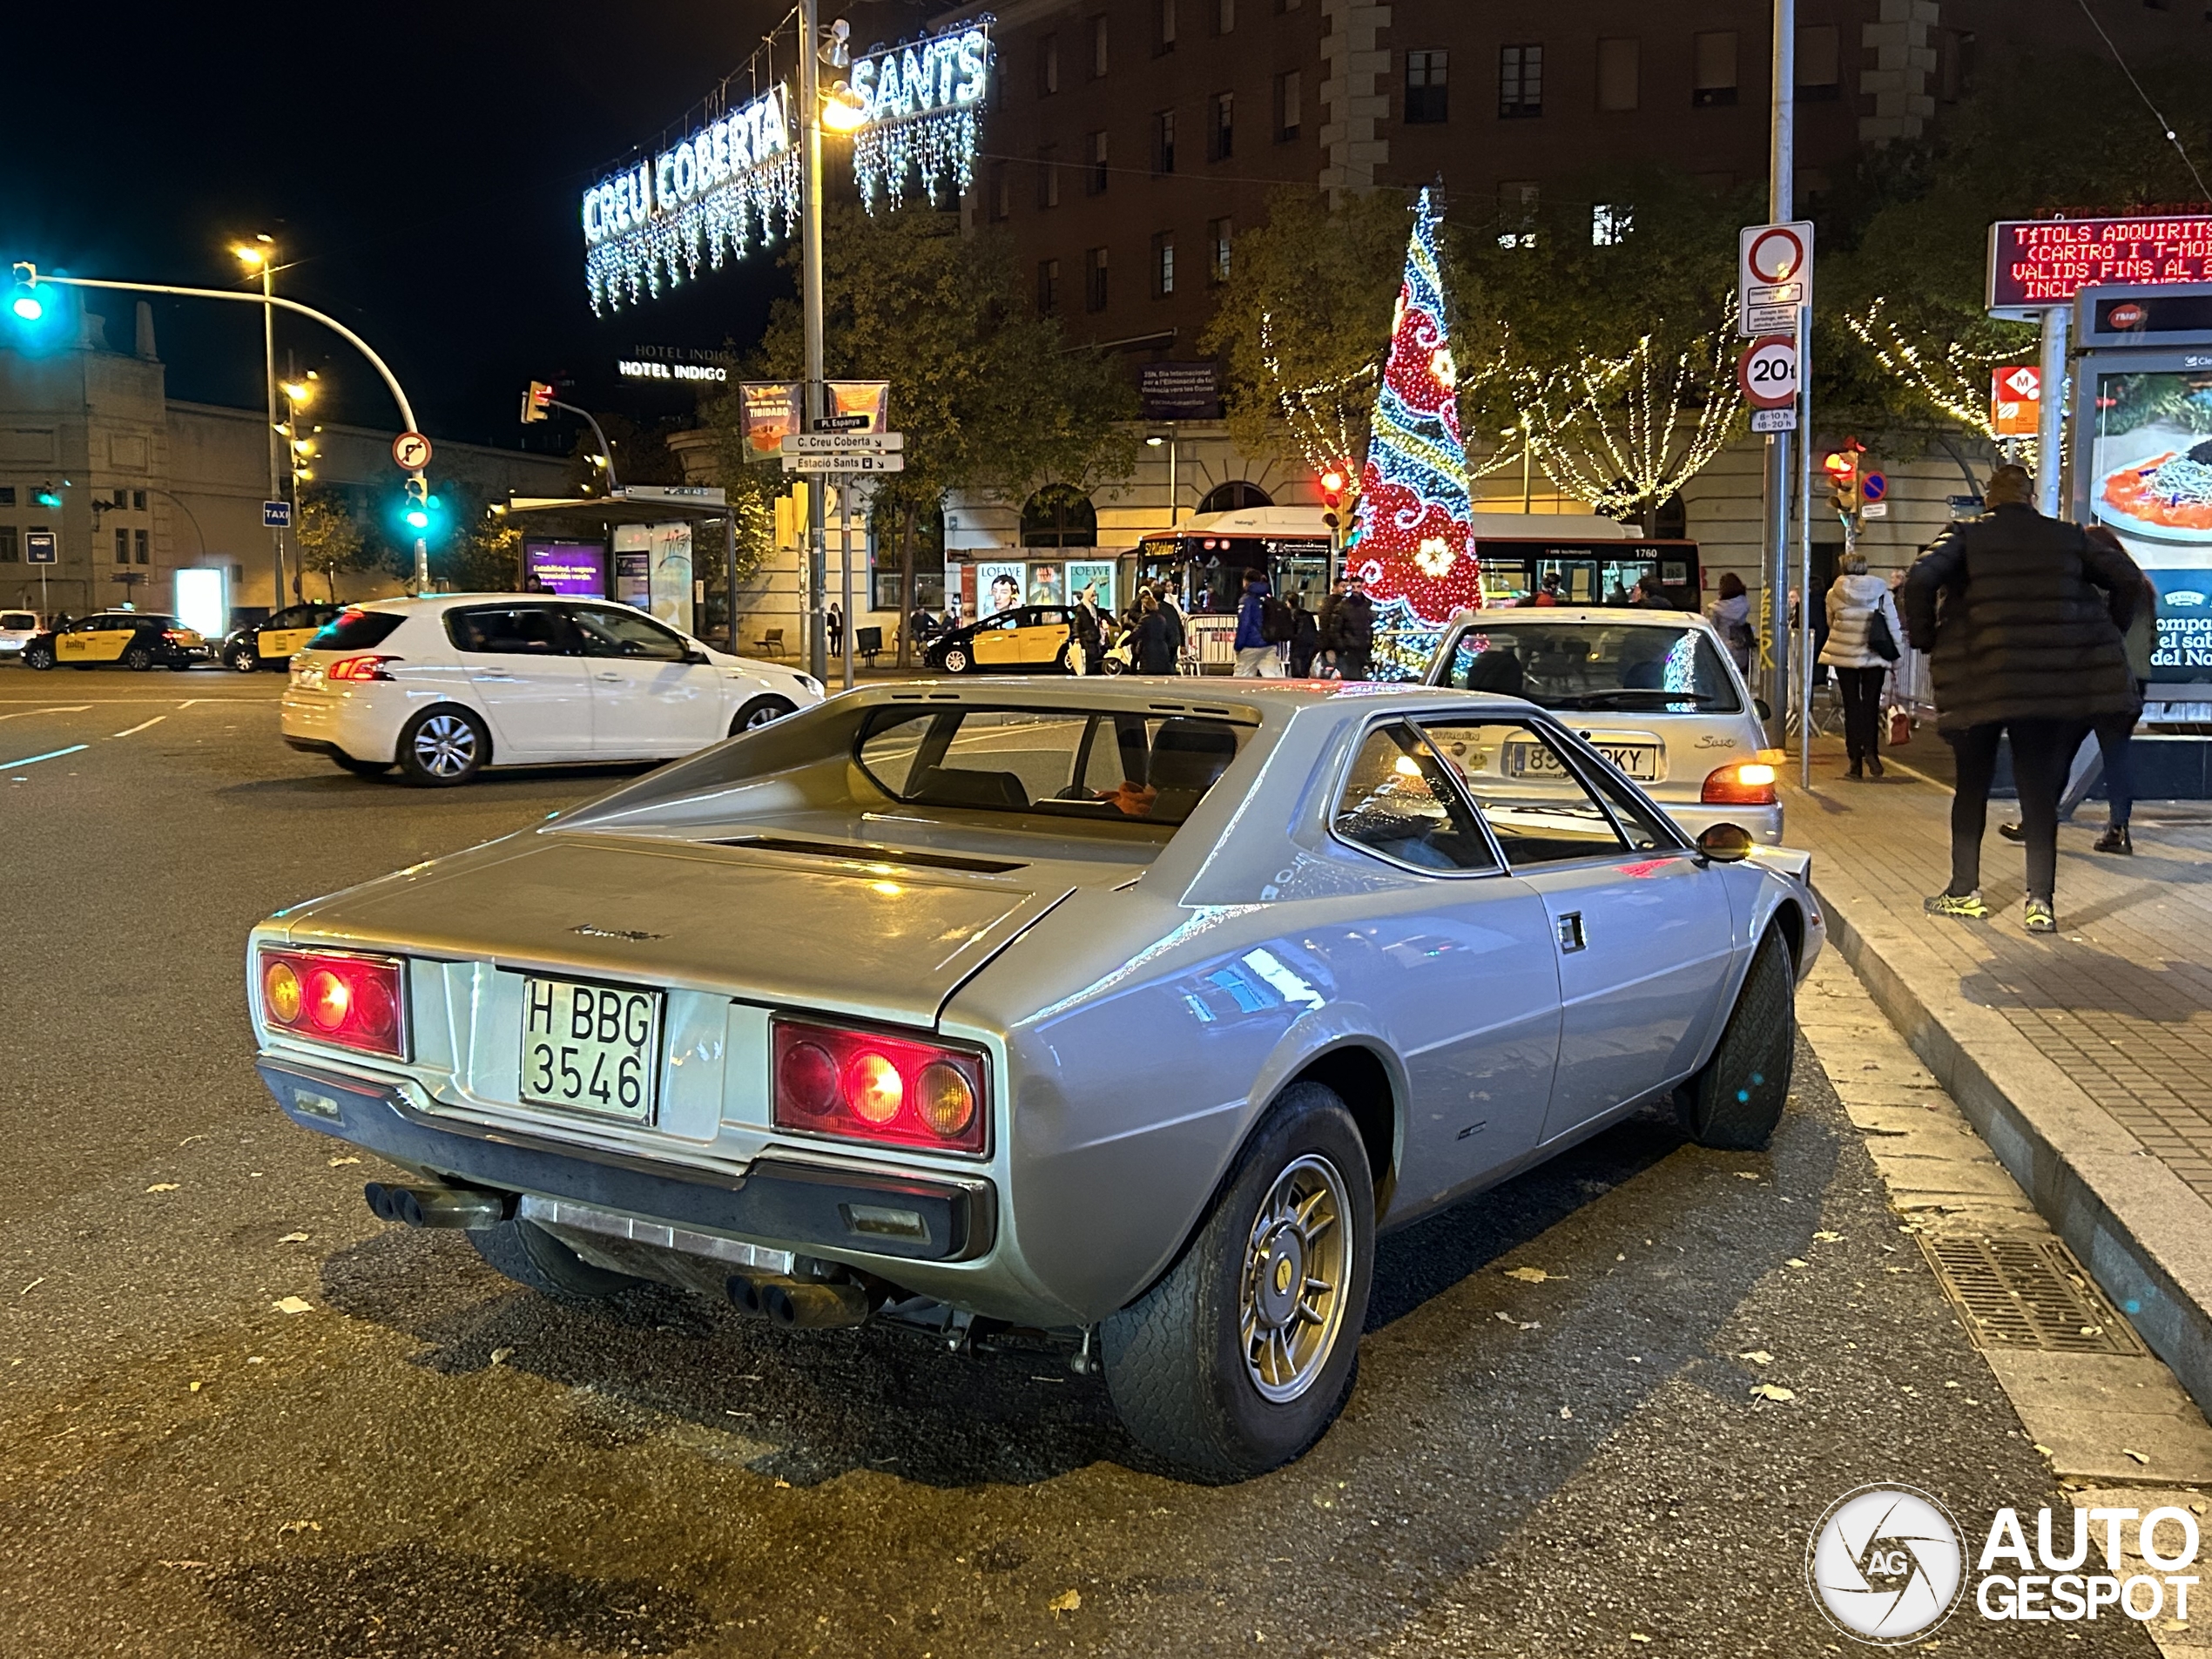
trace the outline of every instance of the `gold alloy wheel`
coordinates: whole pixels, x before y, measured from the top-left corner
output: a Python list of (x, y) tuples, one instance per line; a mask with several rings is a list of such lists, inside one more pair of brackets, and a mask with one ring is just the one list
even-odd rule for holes
[(1277, 1178), (1254, 1219), (1239, 1290), (1240, 1339), (1248, 1374), (1263, 1398), (1280, 1405), (1298, 1399), (1313, 1385), (1333, 1351), (1342, 1322), (1345, 1290), (1352, 1277), (1353, 1244), (1348, 1221), (1352, 1209), (1343, 1179), (1330, 1160), (1310, 1153), (1291, 1163)]

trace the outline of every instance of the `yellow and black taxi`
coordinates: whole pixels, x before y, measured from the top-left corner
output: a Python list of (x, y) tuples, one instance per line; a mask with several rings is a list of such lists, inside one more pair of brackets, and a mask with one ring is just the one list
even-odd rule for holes
[(246, 623), (233, 630), (221, 643), (217, 654), (225, 666), (244, 674), (265, 668), (285, 671), (292, 657), (306, 647), (315, 634), (341, 614), (345, 607), (334, 603), (308, 603), (281, 609), (262, 621)]
[(209, 659), (213, 653), (203, 637), (171, 614), (114, 610), (66, 621), (34, 637), (22, 650), (22, 660), (28, 668), (45, 670), (62, 665), (81, 668), (118, 665), (141, 671), (159, 666), (182, 671)]
[(1068, 606), (1015, 606), (938, 636), (924, 655), (927, 665), (950, 673), (1070, 672), (1067, 654), (1073, 634), (1073, 614)]

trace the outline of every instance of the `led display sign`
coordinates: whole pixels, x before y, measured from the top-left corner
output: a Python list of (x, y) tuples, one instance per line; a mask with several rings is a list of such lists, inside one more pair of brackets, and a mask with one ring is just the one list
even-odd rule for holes
[(2080, 288), (2094, 285), (2157, 285), (2212, 282), (2212, 216), (2145, 216), (1996, 222), (1991, 228), (1987, 307), (2000, 316), (2021, 316), (2073, 303)]

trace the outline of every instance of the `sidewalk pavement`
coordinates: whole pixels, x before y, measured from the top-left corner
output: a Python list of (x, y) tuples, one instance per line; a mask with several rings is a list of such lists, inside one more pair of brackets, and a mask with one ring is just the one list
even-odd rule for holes
[(1784, 769), (1787, 843), (1812, 851), (1812, 877), (1835, 942), (1882, 1008), (2049, 1222), (2207, 1412), (2212, 1413), (2212, 814), (2201, 803), (2138, 804), (2133, 859), (2090, 853), (2106, 819), (2101, 803), (2088, 803), (2060, 833), (2056, 936), (2032, 937), (2022, 929), (2023, 853), (1995, 833), (2012, 803), (1992, 802), (1981, 889), (1997, 914), (1980, 923), (1925, 915), (1921, 902), (1948, 882), (1948, 787), (1910, 772), (1919, 744), (1939, 741), (1925, 729), (1912, 745), (1885, 752), (1889, 775), (1882, 780), (1849, 781), (1839, 741), (1817, 738), (1811, 791), (1797, 789), (1796, 759)]

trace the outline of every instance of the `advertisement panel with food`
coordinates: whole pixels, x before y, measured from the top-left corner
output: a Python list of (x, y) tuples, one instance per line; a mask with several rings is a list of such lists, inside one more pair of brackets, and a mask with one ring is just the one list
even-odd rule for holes
[(2094, 401), (2095, 420), (2084, 482), (2091, 520), (2114, 530), (2159, 591), (2153, 683), (2212, 681), (2212, 370), (2138, 369), (2097, 374)]

